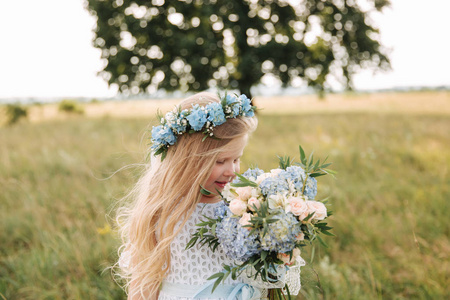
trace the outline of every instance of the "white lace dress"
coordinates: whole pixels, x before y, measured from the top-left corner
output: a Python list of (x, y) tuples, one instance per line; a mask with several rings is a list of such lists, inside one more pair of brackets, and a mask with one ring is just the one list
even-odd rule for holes
[[(185, 250), (186, 245), (190, 241), (192, 234), (197, 230), (197, 224), (205, 220), (205, 216), (214, 217), (214, 209), (223, 204), (221, 201), (217, 203), (199, 203), (191, 216), (179, 233), (171, 243), (171, 264), (169, 272), (164, 281), (165, 283), (190, 287), (196, 291), (206, 284), (207, 280), (210, 276), (223, 270), (223, 264), (231, 265), (232, 263), (226, 256), (220, 245), (214, 252), (205, 245), (201, 247), (198, 243), (192, 248)], [(242, 274), (237, 280), (232, 280), (230, 275), (223, 283), (227, 285), (235, 285), (243, 282), (259, 288), (262, 293), (261, 299), (266, 299), (267, 295), (267, 288), (277, 288), (284, 287), (284, 283), (280, 286), (273, 285), (269, 287), (267, 283), (257, 280), (249, 279), (246, 275)], [(300, 289), (300, 268), (288, 272), (285, 282), (289, 285), (292, 294), (297, 294)], [(159, 300), (192, 300), (194, 298), (177, 296), (165, 292), (164, 283), (159, 295)], [(122, 256), (120, 264), (126, 266), (129, 264), (129, 259)], [(202, 298), (204, 300), (226, 300), (223, 298)]]
[[(198, 243), (192, 248), (185, 250), (186, 245), (190, 240), (192, 235), (197, 229), (196, 224), (206, 219), (202, 216), (214, 217), (214, 209), (222, 204), (222, 202), (217, 203), (199, 203), (193, 213), (180, 232), (171, 243), (171, 265), (169, 273), (165, 279), (166, 282), (178, 284), (200, 286), (205, 284), (210, 276), (223, 270), (223, 264), (231, 264), (220, 246), (213, 252), (208, 246), (200, 246)], [(161, 291), (158, 299), (165, 300), (190, 300), (193, 298), (178, 297), (170, 296)], [(225, 284), (235, 285), (241, 281), (234, 281), (230, 277), (225, 280)]]

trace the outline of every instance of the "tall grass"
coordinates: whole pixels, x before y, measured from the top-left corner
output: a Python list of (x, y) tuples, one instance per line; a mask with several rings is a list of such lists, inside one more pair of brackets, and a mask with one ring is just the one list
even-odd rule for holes
[[(242, 170), (255, 165), (266, 169), (276, 167), (276, 154), (298, 156), (298, 144), (322, 157), (328, 155), (338, 173), (336, 180), (324, 177), (319, 178), (319, 197), (330, 197), (334, 213), (330, 222), (336, 237), (326, 239), (330, 248), (316, 246), (314, 258), (311, 247), (302, 253), (309, 265), (302, 269), (302, 290), (299, 299), (441, 299), (449, 297), (449, 256), (450, 250), (448, 217), (450, 192), (450, 119), (448, 115), (367, 114), (355, 113), (328, 114), (260, 116), (259, 127), (252, 137), (243, 158)], [(125, 294), (115, 282), (107, 268), (117, 259), (116, 248), (119, 242), (111, 227), (114, 207), (138, 176), (140, 167), (127, 168), (110, 176), (122, 167), (143, 161), (147, 141), (141, 138), (149, 120), (121, 119), (89, 119), (81, 116), (64, 121), (57, 121), (35, 124), (23, 123), (0, 129), (0, 295), (7, 299), (125, 299)]]

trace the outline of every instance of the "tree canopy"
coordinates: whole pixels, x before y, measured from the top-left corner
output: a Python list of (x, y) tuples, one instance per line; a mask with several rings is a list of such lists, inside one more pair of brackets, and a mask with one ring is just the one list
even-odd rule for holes
[(249, 96), (251, 87), (261, 82), (264, 76), (276, 77), (285, 86), (303, 83), (313, 87), (320, 92), (328, 89), (330, 81), (337, 81), (347, 88), (352, 88), (352, 76), (362, 68), (383, 69), (390, 68), (386, 50), (380, 43), (379, 31), (373, 24), (371, 14), (390, 4), (388, 0), (366, 0), (363, 5), (355, 0), (291, 0), (287, 1), (265, 0), (85, 0), (86, 9), (97, 18), (93, 45), (101, 50), (104, 67), (100, 74), (110, 85), (117, 85), (120, 92), (127, 94), (137, 94), (141, 92), (153, 92), (161, 88), (166, 90), (199, 91), (214, 87), (225, 89), (238, 89)]

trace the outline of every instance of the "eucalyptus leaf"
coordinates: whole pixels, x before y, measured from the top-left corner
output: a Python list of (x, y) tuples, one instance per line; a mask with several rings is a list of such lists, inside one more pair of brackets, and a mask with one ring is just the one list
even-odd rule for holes
[(300, 157), (302, 164), (306, 165), (306, 156), (304, 151), (302, 147), (300, 146), (299, 145)]

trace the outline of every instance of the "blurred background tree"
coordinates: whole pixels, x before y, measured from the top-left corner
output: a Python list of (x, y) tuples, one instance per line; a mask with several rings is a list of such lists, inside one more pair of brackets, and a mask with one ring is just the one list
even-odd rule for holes
[(110, 85), (117, 85), (120, 92), (127, 95), (145, 92), (152, 93), (159, 89), (189, 91), (199, 91), (214, 87), (226, 89), (237, 89), (251, 97), (250, 88), (260, 83), (264, 76), (279, 80), (283, 86), (306, 84), (321, 93), (328, 89), (331, 80), (347, 88), (352, 88), (352, 76), (362, 68), (388, 69), (390, 65), (386, 50), (380, 43), (380, 35), (371, 18), (371, 14), (379, 12), (389, 4), (389, 0), (367, 0), (359, 2), (355, 0), (293, 0), (287, 1), (265, 0), (179, 0), (85, 0), (85, 8), (98, 19), (93, 42), (95, 47), (101, 49), (104, 67), (100, 74)]

